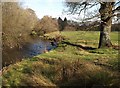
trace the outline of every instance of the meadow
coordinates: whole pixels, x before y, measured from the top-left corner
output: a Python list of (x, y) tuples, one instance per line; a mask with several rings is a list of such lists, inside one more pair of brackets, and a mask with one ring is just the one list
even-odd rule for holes
[[(119, 85), (120, 78), (119, 80), (120, 75), (119, 70), (119, 63), (120, 63), (118, 59), (119, 49), (113, 48), (106, 48), (98, 49), (99, 37), (99, 32), (95, 31), (65, 31), (61, 32), (61, 34), (64, 38), (58, 45), (58, 47), (48, 52), (32, 57), (34, 58), (29, 58), (22, 60), (22, 61), (15, 64), (9, 65), (8, 67), (4, 67), (2, 75), (3, 79), (3, 86), (10, 86), (11, 88), (14, 86), (32, 86), (36, 87), (38, 86), (42, 88), (44, 87), (48, 87), (48, 88), (53, 86), (57, 88), (62, 88), (66, 86), (79, 86), (82, 88), (97, 88), (99, 85), (99, 88), (104, 88), (102, 87), (109, 88), (119, 88), (120, 84)], [(111, 32), (111, 38), (112, 44), (115, 46), (119, 46), (118, 42), (120, 41), (118, 37), (119, 32)]]

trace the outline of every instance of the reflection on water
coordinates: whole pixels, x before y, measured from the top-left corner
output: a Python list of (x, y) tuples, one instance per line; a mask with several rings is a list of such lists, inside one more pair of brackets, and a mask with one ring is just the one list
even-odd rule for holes
[(45, 49), (49, 50), (48, 51), (55, 48), (56, 47), (56, 43), (55, 45), (51, 45), (50, 41), (48, 41), (40, 39), (35, 39), (33, 40), (24, 44), (22, 48), (4, 48), (3, 51), (3, 58), (2, 56), (3, 62), (3, 66), (6, 66), (12, 63), (14, 63), (20, 61), (21, 61), (21, 59), (25, 58), (32, 57), (39, 54), (44, 53)]

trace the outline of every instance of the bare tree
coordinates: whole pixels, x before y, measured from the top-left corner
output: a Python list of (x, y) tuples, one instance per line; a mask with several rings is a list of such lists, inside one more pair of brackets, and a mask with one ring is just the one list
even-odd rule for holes
[(116, 0), (117, 1), (113, 0), (109, 0), (112, 2), (102, 2), (102, 0), (96, 0), (96, 2), (89, 2), (86, 0), (81, 0), (81, 2), (77, 0), (75, 1), (77, 2), (70, 2), (73, 0), (66, 0), (66, 6), (70, 8), (69, 9), (68, 12), (69, 10), (70, 14), (79, 14), (83, 12), (84, 14), (84, 16), (87, 11), (88, 10), (93, 7), (97, 6), (98, 4), (100, 5), (99, 14), (99, 15), (94, 14), (96, 15), (91, 18), (93, 18), (100, 15), (101, 22), (100, 25), (100, 37), (99, 44), (98, 48), (107, 47), (112, 47), (112, 45), (111, 41), (110, 36), (112, 21), (112, 17), (115, 16), (114, 13), (117, 13), (115, 12), (120, 10), (120, 5), (119, 7), (120, 1)]
[(30, 8), (26, 9), (22, 8), (19, 4), (18, 2), (2, 2), (2, 31), (3, 35), (2, 37), (3, 41), (3, 45), (6, 46), (10, 47), (17, 46), (23, 41), (28, 41), (27, 37), (28, 37), (31, 31), (34, 27), (38, 19), (36, 15), (33, 10), (29, 9)]
[(35, 30), (39, 32), (37, 33), (40, 35), (47, 33), (58, 31), (58, 24), (57, 20), (52, 18), (53, 17), (48, 16), (44, 16), (41, 20), (38, 21), (35, 27)]

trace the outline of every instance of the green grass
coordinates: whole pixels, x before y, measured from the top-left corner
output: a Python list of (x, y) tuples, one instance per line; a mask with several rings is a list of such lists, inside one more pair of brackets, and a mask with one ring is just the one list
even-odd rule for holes
[[(118, 50), (113, 49), (111, 48), (109, 49), (105, 48), (101, 49), (97, 49), (99, 40), (99, 32), (91, 32), (77, 31), (73, 32), (73, 31), (70, 32), (69, 31), (63, 32), (62, 33), (62, 37), (63, 35), (66, 39), (65, 42), (69, 42), (73, 44), (85, 46), (83, 47), (86, 47), (97, 48), (92, 50), (90, 49), (86, 50), (79, 47), (74, 46), (65, 44), (62, 43), (58, 45), (58, 48), (54, 49), (56, 50), (53, 50), (46, 54), (47, 53), (40, 55), (36, 56), (42, 58), (49, 58), (62, 59), (66, 59), (73, 60), (80, 59), (94, 61), (96, 59), (104, 59), (104, 58), (108, 60), (106, 63), (112, 62), (110, 61), (112, 60), (113, 62), (113, 58), (115, 62), (118, 61)], [(113, 45), (117, 45), (118, 43), (118, 33), (116, 32), (112, 32), (111, 34), (111, 38)]]
[[(5, 68), (4, 67), (3, 74), (3, 85), (8, 86), (17, 86), (21, 85), (30, 86), (34, 85), (37, 86), (61, 86), (72, 85), (76, 85), (80, 84), (80, 86), (85, 86), (84, 82), (89, 85), (92, 86), (103, 85), (101, 86), (106, 85), (110, 87), (116, 86), (116, 88), (118, 88), (119, 84), (118, 73), (118, 50), (117, 50), (110, 48), (109, 49), (105, 48), (101, 49), (97, 49), (99, 40), (99, 32), (93, 32), (75, 31), (65, 31), (67, 32), (62, 32), (61, 35), (65, 37), (65, 40), (59, 44), (57, 48), (47, 53), (41, 54), (29, 59), (24, 60), (20, 62)], [(118, 43), (118, 32), (112, 32), (111, 34), (111, 38), (113, 45), (117, 45)], [(85, 47), (89, 47), (90, 48), (85, 48)]]
[[(99, 37), (100, 33), (95, 31), (78, 31), (74, 32), (70, 31), (65, 31), (67, 32), (62, 32), (62, 35), (66, 37), (67, 39), (68, 37), (68, 41), (73, 43), (82, 44), (86, 44), (90, 46), (96, 47), (97, 49), (99, 41)], [(118, 34), (120, 33), (116, 32), (111, 32), (110, 36), (111, 36), (112, 43), (115, 45), (118, 45), (118, 39), (120, 41), (118, 37)]]

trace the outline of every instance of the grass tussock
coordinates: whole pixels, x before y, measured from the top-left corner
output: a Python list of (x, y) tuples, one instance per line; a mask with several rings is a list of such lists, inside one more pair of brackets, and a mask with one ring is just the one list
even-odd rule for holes
[[(115, 48), (105, 49), (107, 48), (101, 49), (97, 49), (98, 41), (98, 36), (99, 36), (97, 32), (92, 32), (92, 36), (91, 33), (79, 32), (75, 32), (71, 31), (73, 32), (62, 32), (62, 36), (64, 36), (65, 40), (64, 40), (60, 43), (56, 49), (52, 50), (48, 53), (45, 53), (34, 57), (29, 59), (24, 60), (20, 62), (10, 66), (3, 69), (3, 75), (2, 73), (3, 79), (3, 86), (11, 86), (9, 87), (16, 86), (38, 86), (42, 87), (45, 86), (49, 86), (61, 88), (68, 86), (79, 86), (82, 88), (97, 88), (99, 85), (99, 88), (119, 88), (120, 74), (118, 70), (119, 69), (118, 50), (114, 49)], [(117, 34), (116, 32), (111, 34), (112, 41), (113, 45), (117, 45), (118, 40), (117, 39)]]
[(101, 85), (102, 86), (115, 86), (116, 81), (119, 81), (118, 77), (119, 77), (118, 73), (115, 73), (99, 66), (94, 64), (93, 63), (82, 60), (73, 61), (50, 59), (42, 59), (37, 57), (33, 57), (39, 59), (36, 61), (30, 60), (26, 60), (21, 62), (14, 65), (12, 65), (8, 68), (4, 68), (3, 75), (3, 85), (6, 86), (54, 86), (58, 87), (71, 86), (85, 86), (87, 85), (92, 87), (93, 86)]

